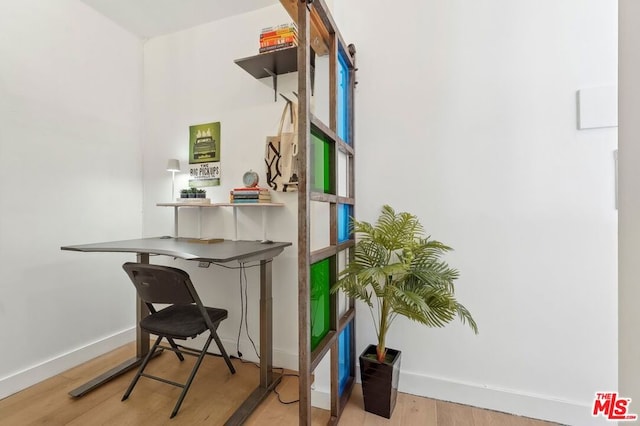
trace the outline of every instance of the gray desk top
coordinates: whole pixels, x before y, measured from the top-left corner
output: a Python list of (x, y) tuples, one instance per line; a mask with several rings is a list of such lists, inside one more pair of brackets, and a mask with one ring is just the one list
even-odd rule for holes
[(271, 258), (276, 256), (286, 247), (293, 244), (289, 242), (282, 242), (262, 243), (258, 241), (235, 241), (227, 240), (215, 243), (192, 242), (182, 239), (154, 237), (155, 238), (147, 238), (79, 245), (61, 246), (62, 250), (89, 252), (125, 252), (164, 255), (190, 260), (213, 262), (227, 262), (237, 260), (254, 260)]

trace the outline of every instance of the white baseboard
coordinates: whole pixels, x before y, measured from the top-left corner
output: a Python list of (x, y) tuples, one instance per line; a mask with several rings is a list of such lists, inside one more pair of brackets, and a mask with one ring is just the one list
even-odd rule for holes
[(314, 407), (326, 410), (331, 410), (331, 403), (330, 392), (326, 391), (318, 390), (312, 388), (311, 393), (311, 405)]
[(135, 340), (135, 328), (130, 328), (93, 342), (64, 354), (58, 356), (8, 376), (0, 378), (0, 399), (4, 398), (85, 362)]
[(561, 424), (581, 426), (611, 424), (602, 418), (595, 418), (591, 416), (592, 406), (588, 403), (555, 399), (547, 396), (523, 393), (512, 390), (495, 388), (469, 383), (458, 382), (402, 371), (400, 376), (399, 391), (406, 393), (474, 406), (517, 415), (556, 422)]
[[(566, 425), (585, 426), (599, 426), (612, 424), (601, 417), (595, 418), (591, 416), (592, 405), (583, 403), (555, 399), (544, 396), (529, 394), (503, 389), (498, 389), (471, 383), (465, 383), (427, 376), (406, 371), (401, 371), (399, 382), (399, 392), (483, 408), (516, 415), (555, 422)], [(318, 407), (327, 409), (330, 402), (329, 390), (316, 388), (312, 392), (313, 405)], [(356, 363), (357, 382), (360, 384), (359, 367)]]

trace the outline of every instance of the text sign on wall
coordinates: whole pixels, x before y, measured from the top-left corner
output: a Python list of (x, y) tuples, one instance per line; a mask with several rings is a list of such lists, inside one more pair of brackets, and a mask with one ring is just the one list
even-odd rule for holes
[(220, 162), (211, 162), (211, 163), (189, 164), (189, 187), (218, 186), (220, 185)]

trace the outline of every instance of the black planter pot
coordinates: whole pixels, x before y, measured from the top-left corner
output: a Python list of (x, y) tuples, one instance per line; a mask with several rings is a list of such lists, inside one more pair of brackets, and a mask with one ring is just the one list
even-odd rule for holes
[(390, 418), (395, 407), (397, 395), (401, 357), (401, 351), (387, 348), (387, 359), (391, 358), (390, 362), (379, 363), (376, 358), (376, 345), (369, 345), (362, 353), (359, 358), (365, 411), (387, 418)]

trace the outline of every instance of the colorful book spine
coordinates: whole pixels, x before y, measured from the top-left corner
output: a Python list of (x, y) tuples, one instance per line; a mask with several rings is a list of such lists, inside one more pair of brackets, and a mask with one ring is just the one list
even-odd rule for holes
[(256, 187), (242, 187), (234, 188), (233, 191), (255, 191), (268, 192), (269, 190), (268, 188), (260, 187), (254, 186)]
[(297, 38), (294, 36), (288, 36), (284, 37), (280, 37), (269, 39), (261, 40), (260, 43), (260, 48), (275, 46), (276, 46), (288, 43), (297, 43)]
[(258, 53), (264, 53), (285, 49), (292, 47), (297, 46), (297, 44), (292, 42), (288, 42), (290, 43), (286, 43), (274, 46), (260, 48)]
[(280, 24), (275, 26), (266, 27), (261, 30), (261, 33), (265, 33), (282, 30), (287, 30), (292, 28), (297, 31), (297, 27), (295, 23), (291, 22), (291, 23)]
[(232, 203), (239, 204), (250, 204), (265, 203), (269, 203), (272, 201), (268, 200), (250, 199), (233, 199), (235, 200), (231, 201)]
[(261, 195), (257, 194), (233, 194), (233, 198), (236, 199), (259, 199)]
[(268, 189), (258, 188), (239, 188), (231, 191), (231, 193), (236, 194), (269, 194), (269, 190)]
[(280, 37), (295, 36), (297, 37), (297, 30), (293, 29), (283, 29), (285, 30), (280, 30), (263, 33), (260, 34), (260, 39), (261, 41), (265, 39)]

